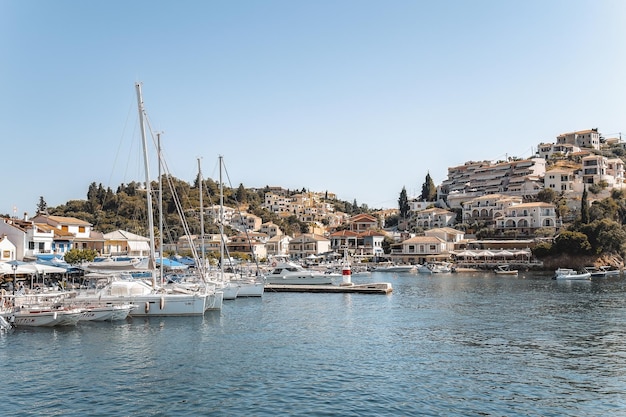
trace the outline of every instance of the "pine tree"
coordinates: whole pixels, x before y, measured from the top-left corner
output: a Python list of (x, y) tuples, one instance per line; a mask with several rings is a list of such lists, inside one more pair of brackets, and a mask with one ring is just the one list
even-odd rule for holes
[(407, 188), (403, 187), (398, 202), (399, 206), (400, 216), (405, 220), (410, 210), (410, 206), (408, 200), (406, 189)]
[(42, 213), (47, 214), (47, 204), (43, 196), (40, 196), (36, 211), (38, 213)]
[(429, 173), (426, 174), (425, 180), (422, 186), (422, 190), (420, 198), (424, 201), (433, 201), (436, 199), (437, 193), (436, 187)]
[(581, 199), (581, 223), (584, 224), (588, 224), (589, 222), (589, 210), (588, 201), (587, 203), (588, 198), (586, 186), (585, 186), (583, 190), (582, 196)]

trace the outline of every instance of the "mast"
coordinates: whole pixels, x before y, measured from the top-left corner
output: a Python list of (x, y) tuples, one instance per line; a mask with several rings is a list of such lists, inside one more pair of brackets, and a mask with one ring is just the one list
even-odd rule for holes
[(225, 243), (223, 227), (223, 192), (222, 169), (223, 160), (223, 156), (219, 155), (219, 174), (220, 206), (219, 220), (220, 242), (220, 270), (222, 282), (224, 279), (224, 247)]
[(143, 149), (145, 176), (145, 182), (147, 201), (149, 240), (150, 252), (148, 262), (148, 267), (151, 271), (152, 281), (152, 286), (156, 287), (155, 275), (153, 270), (155, 266), (155, 242), (154, 227), (153, 210), (151, 189), (149, 169), (149, 164), (148, 151), (145, 128), (144, 117), (144, 111), (141, 87), (141, 83), (135, 83), (136, 87), (140, 125)]
[(200, 270), (203, 275), (205, 275), (205, 247), (204, 224), (204, 217), (203, 194), (203, 180), (201, 168), (200, 158), (198, 156), (197, 160), (198, 164), (198, 175), (199, 193), (200, 215), (201, 243), (201, 262)]
[(163, 189), (161, 167), (162, 169), (161, 160), (162, 162), (161, 147), (161, 133), (157, 133), (158, 162), (159, 194), (159, 204), (158, 202), (159, 210), (159, 254), (160, 258), (159, 279), (160, 285), (164, 285), (164, 277), (163, 273), (164, 269), (163, 262)]

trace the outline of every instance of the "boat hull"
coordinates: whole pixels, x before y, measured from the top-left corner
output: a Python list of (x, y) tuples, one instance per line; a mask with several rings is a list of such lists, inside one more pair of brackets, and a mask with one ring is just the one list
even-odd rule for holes
[(83, 311), (82, 309), (36, 309), (21, 309), (14, 312), (13, 316), (15, 325), (18, 327), (43, 327), (66, 326), (76, 325), (79, 321)]

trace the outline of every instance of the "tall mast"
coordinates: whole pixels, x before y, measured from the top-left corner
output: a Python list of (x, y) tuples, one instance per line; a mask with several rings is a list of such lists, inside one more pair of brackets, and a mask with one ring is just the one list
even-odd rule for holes
[(159, 278), (160, 285), (163, 285), (164, 281), (163, 251), (163, 193), (162, 174), (161, 170), (162, 166), (161, 164), (162, 160), (161, 149), (161, 133), (157, 133), (158, 162), (158, 173), (159, 197), (159, 201), (158, 205), (159, 209), (159, 255), (160, 259)]
[(204, 277), (205, 271), (205, 247), (204, 224), (204, 217), (203, 194), (203, 180), (201, 168), (200, 158), (198, 156), (197, 160), (198, 164), (198, 175), (199, 193), (200, 215), (200, 221), (201, 237), (200, 241), (201, 249), (201, 263), (200, 270)]
[[(135, 83), (136, 87), (140, 125), (142, 140), (144, 159), (145, 179), (145, 183), (147, 199), (148, 223), (150, 251), (148, 265), (149, 269), (153, 270), (155, 266), (155, 242), (154, 227), (153, 210), (151, 189), (149, 169), (149, 164), (148, 151), (144, 119), (144, 111), (141, 87), (141, 83)], [(152, 283), (153, 287), (156, 287), (155, 276), (152, 270)]]
[(220, 265), (221, 279), (224, 280), (224, 249), (225, 241), (223, 227), (223, 191), (222, 170), (223, 158), (220, 154), (219, 159), (219, 178), (220, 202), (219, 224), (220, 238)]

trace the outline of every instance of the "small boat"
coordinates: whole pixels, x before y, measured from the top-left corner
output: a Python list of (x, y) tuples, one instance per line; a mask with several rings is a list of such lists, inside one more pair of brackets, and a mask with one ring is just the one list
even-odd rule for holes
[(495, 273), (501, 275), (518, 275), (518, 270), (516, 269), (511, 269), (509, 264), (504, 264), (502, 265), (498, 265), (494, 270)]
[(446, 262), (431, 262), (418, 266), (418, 272), (427, 274), (440, 273), (448, 273), (453, 272), (453, 268), (451, 263)]
[(376, 265), (373, 269), (376, 272), (392, 272), (396, 273), (405, 272), (410, 272), (414, 271), (416, 267), (413, 265), (402, 264), (398, 264), (383, 262)]
[(39, 307), (34, 306), (30, 307), (16, 307), (13, 313), (14, 322), (17, 327), (25, 326), (34, 327), (42, 327), (65, 326), (76, 325), (79, 321), (82, 314), (83, 310), (79, 308), (51, 307)]
[(8, 319), (1, 315), (0, 316), (0, 333), (4, 332), (8, 332), (10, 330), (14, 328), (14, 320), (12, 316)]
[(608, 266), (601, 266), (597, 268), (602, 271), (604, 274), (604, 276), (617, 276), (621, 274), (621, 270), (617, 267), (613, 266), (606, 265)]
[(96, 304), (92, 305), (86, 305), (83, 307), (84, 311), (80, 318), (80, 321), (118, 321), (125, 320), (136, 306), (132, 304)]
[(308, 285), (329, 285), (333, 283), (333, 275), (323, 273), (319, 271), (309, 270), (299, 265), (292, 262), (281, 262), (271, 266), (274, 266), (271, 272), (265, 276), (266, 283), (270, 284), (299, 285), (297, 284)]
[(560, 268), (555, 271), (555, 275), (553, 279), (560, 280), (589, 280), (591, 277), (591, 272), (584, 270), (580, 272), (573, 269), (567, 268)]
[(600, 267), (590, 266), (586, 266), (584, 269), (589, 272), (591, 277), (595, 278), (604, 277), (606, 276), (606, 272)]

